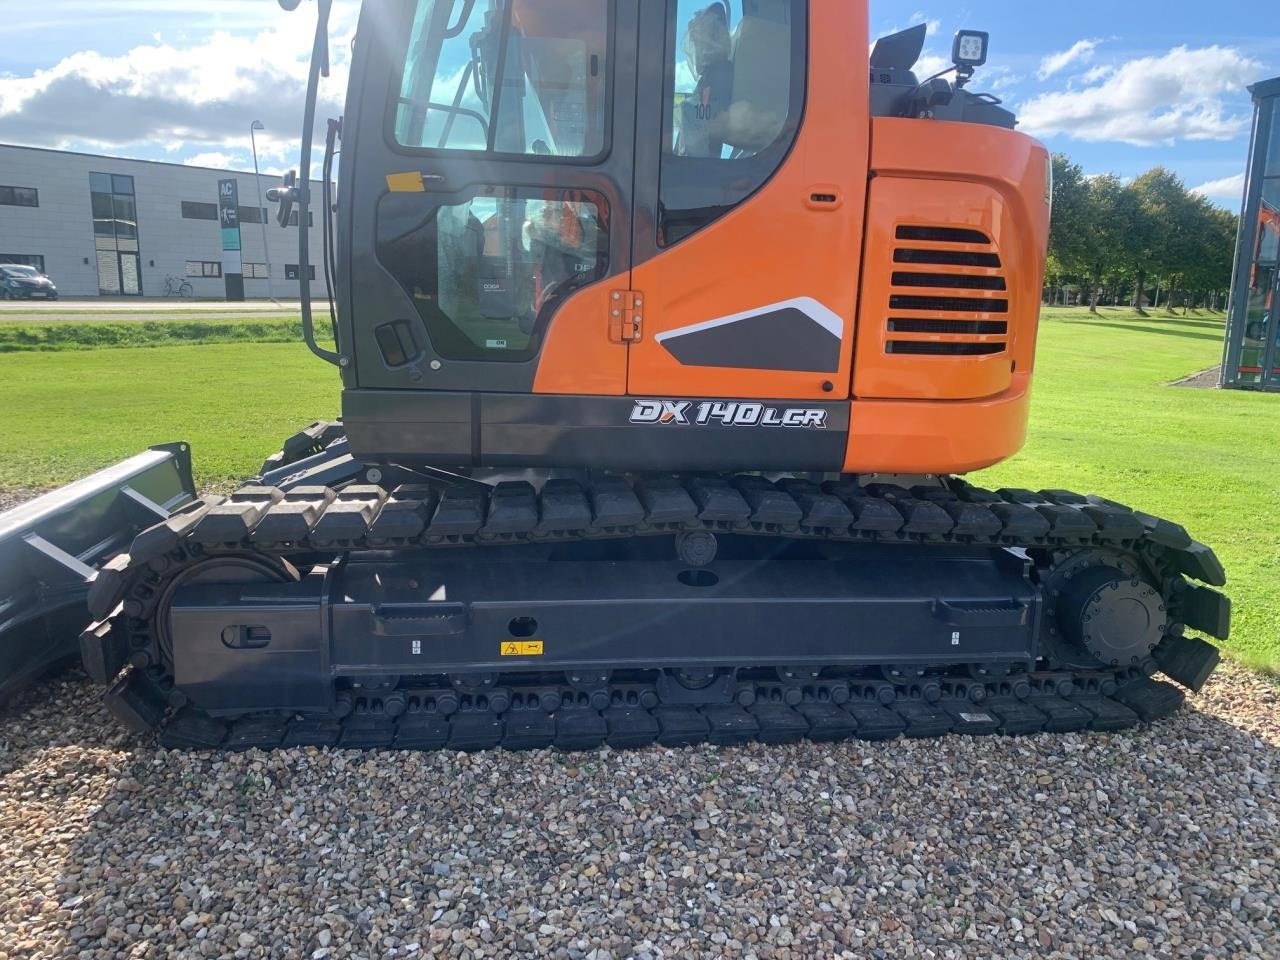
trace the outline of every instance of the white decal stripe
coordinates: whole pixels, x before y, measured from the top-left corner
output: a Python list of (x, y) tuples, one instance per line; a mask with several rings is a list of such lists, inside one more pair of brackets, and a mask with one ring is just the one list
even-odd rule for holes
[(724, 326), (766, 314), (792, 309), (799, 311), (839, 340), (843, 340), (844, 322), (839, 315), (811, 297), (800, 297), (726, 317), (703, 322), (662, 333), (655, 337), (656, 342), (663, 343), (669, 340)]

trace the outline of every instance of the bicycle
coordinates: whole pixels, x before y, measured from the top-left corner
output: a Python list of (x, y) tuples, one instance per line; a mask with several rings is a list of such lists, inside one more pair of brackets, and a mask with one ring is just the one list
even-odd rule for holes
[(165, 291), (164, 296), (169, 297), (178, 297), (184, 299), (191, 299), (194, 295), (194, 288), (190, 282), (180, 277), (172, 275), (168, 275), (165, 279)]

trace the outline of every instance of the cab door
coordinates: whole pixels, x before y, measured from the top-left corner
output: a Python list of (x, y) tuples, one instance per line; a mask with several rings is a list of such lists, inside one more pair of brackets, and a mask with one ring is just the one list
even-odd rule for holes
[[(354, 148), (342, 157), (339, 254), (350, 258), (350, 280), (340, 291), (344, 332), (356, 360), (346, 384), (361, 391), (401, 391), (405, 418), (452, 416), (439, 401), (424, 414), (425, 393), (531, 393), (549, 328), (598, 330), (604, 309), (583, 293), (629, 285), (639, 0), (388, 0), (365, 3), (355, 45), (344, 141)], [(589, 374), (601, 393), (625, 393), (626, 350), (604, 350)]]
[(641, 48), (663, 52), (640, 62), (633, 289), (637, 309), (629, 358), (628, 391), (635, 395), (726, 398), (831, 399), (849, 396), (868, 161), (868, 89), (866, 5), (836, 0), (661, 0), (643, 5)]

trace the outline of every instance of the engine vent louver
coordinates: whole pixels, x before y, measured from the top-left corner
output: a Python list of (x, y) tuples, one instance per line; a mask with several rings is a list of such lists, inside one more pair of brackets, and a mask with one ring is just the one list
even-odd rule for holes
[(1003, 335), (1007, 333), (1008, 325), (1006, 321), (971, 321), (891, 319), (888, 328), (890, 332), (924, 334)]
[(930, 241), (929, 242), (974, 244), (991, 245), (991, 239), (981, 231), (963, 228), (928, 226), (899, 226), (896, 233), (898, 240)]
[(997, 269), (1001, 267), (1001, 260), (997, 254), (944, 250), (928, 250), (901, 248), (895, 250), (895, 263), (902, 264), (957, 266)]
[(904, 310), (984, 314), (995, 313), (1003, 314), (1008, 312), (1008, 299), (990, 299), (982, 298), (900, 295), (895, 295), (890, 298), (890, 310)]
[(888, 344), (888, 352), (892, 354), (949, 356), (984, 356), (1002, 353), (1005, 349), (1005, 343), (981, 343), (947, 342), (940, 343), (911, 341), (893, 341)]
[(895, 287), (931, 287), (935, 288), (1003, 291), (1007, 290), (1006, 281), (1002, 276), (932, 273), (895, 272), (891, 280)]
[(987, 357), (1004, 353), (1008, 350), (1009, 312), (1008, 282), (1000, 256), (988, 234), (978, 230), (948, 226), (904, 225), (896, 229), (898, 244), (894, 251), (886, 347), (888, 354), (947, 357)]

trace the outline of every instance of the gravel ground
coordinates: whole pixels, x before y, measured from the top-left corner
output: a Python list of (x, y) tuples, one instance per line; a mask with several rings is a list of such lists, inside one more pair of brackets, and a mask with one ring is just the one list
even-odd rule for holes
[(33, 488), (11, 488), (6, 490), (0, 490), (0, 513), (36, 498), (44, 491)]
[(1173, 382), (1170, 386), (1198, 389), (1207, 389), (1211, 390), (1218, 389), (1221, 375), (1221, 365), (1197, 373)]
[(174, 753), (117, 730), (84, 677), (64, 676), (33, 690), (0, 719), (0, 957), (553, 957), (914, 958), (1277, 957), (1280, 952), (1276, 915), (1280, 724), (1277, 687), (1236, 668), (1224, 668), (1203, 696), (1174, 720), (1126, 734), (747, 748), (462, 755), (290, 751), (225, 755)]

